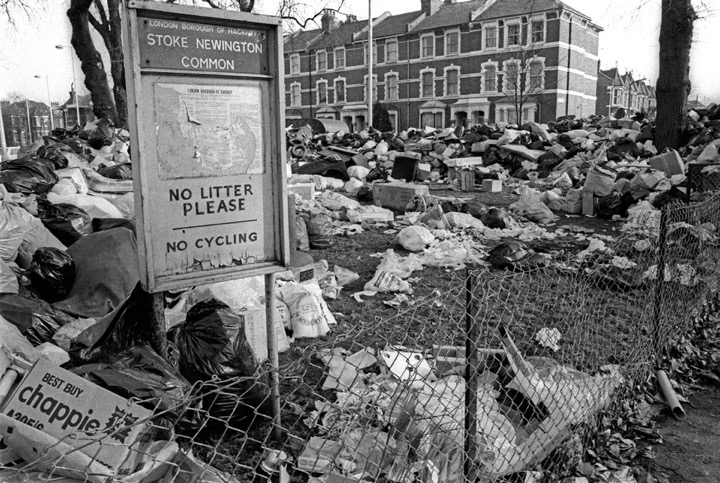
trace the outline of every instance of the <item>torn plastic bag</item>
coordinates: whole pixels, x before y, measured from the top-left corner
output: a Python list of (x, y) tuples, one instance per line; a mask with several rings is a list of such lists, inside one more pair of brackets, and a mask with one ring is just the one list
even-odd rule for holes
[(152, 318), (152, 295), (142, 290), (139, 281), (132, 292), (111, 312), (84, 330), (72, 341), (69, 352), (73, 359), (88, 362), (95, 362), (105, 355), (120, 352), (136, 345), (150, 344), (153, 336), (151, 324), (147, 323)]
[(132, 179), (132, 167), (130, 163), (125, 163), (112, 166), (102, 167), (97, 170), (98, 173), (103, 176), (110, 179), (124, 180), (128, 180)]
[(506, 210), (502, 208), (491, 208), (485, 214), (481, 216), (480, 221), (487, 227), (493, 229), (502, 229), (506, 228), (506, 223), (505, 221), (508, 216), (508, 214)]
[(129, 229), (132, 233), (136, 235), (136, 226), (134, 221), (129, 219), (123, 218), (92, 218), (92, 224), (93, 232), (97, 232), (104, 231), (115, 228), (121, 227)]
[(510, 240), (501, 243), (487, 253), (489, 253), (488, 261), (496, 268), (510, 268), (520, 270), (535, 268), (546, 264), (546, 259), (532, 250), (522, 243), (514, 240)]
[(337, 324), (322, 297), (322, 290), (316, 280), (314, 285), (292, 282), (285, 283), (278, 292), (280, 298), (287, 306), (290, 313), (293, 336), (297, 338), (313, 338), (325, 336), (330, 330), (330, 324)]
[(38, 198), (37, 202), (38, 206), (38, 215), (47, 229), (65, 245), (69, 247), (82, 237), (92, 233), (92, 218), (82, 209), (74, 205), (68, 204), (60, 204), (54, 205), (45, 199)]
[(123, 218), (121, 211), (105, 198), (99, 196), (76, 194), (72, 195), (60, 196), (52, 192), (47, 195), (47, 200), (54, 204), (68, 204), (76, 206), (84, 210), (92, 218)]
[(223, 425), (228, 421), (248, 418), (256, 414), (256, 409), (263, 405), (269, 390), (261, 378), (256, 376), (258, 370), (251, 347), (245, 337), (244, 318), (233, 312), (226, 304), (214, 299), (195, 304), (189, 311), (185, 322), (174, 327), (168, 333), (168, 339), (175, 344), (179, 353), (179, 367), (181, 374), (191, 382), (206, 381), (198, 389), (203, 399), (203, 408), (215, 418), (223, 419)]
[(34, 253), (40, 248), (55, 248), (65, 252), (66, 246), (61, 243), (44, 225), (41, 220), (35, 217), (31, 217), (29, 221), (29, 231), (25, 236), (18, 250), (17, 256), (15, 260), (18, 265), (25, 270), (29, 269), (31, 264)]
[(310, 250), (309, 238), (307, 224), (306, 219), (302, 216), (296, 216), (296, 235), (297, 249), (303, 251)]
[[(71, 147), (61, 143), (55, 143), (57, 144), (46, 145), (37, 150), (37, 154), (40, 158), (44, 158), (52, 163), (55, 169), (62, 169), (68, 167), (69, 162), (66, 156), (67, 153), (75, 154)], [(50, 141), (50, 138), (46, 138), (46, 142)]]
[(20, 206), (2, 201), (0, 201), (0, 259), (7, 261), (12, 261), (16, 258), (19, 248), (30, 229), (33, 216)]
[(414, 225), (404, 228), (399, 232), (396, 238), (397, 243), (401, 245), (405, 249), (412, 252), (419, 252), (435, 240), (435, 236), (425, 227), (418, 225)]
[(70, 247), (67, 252), (76, 263), (76, 277), (75, 282), (66, 299), (55, 303), (55, 307), (77, 317), (90, 318), (101, 318), (120, 305), (134, 290), (140, 279), (137, 243), (134, 234), (126, 228), (114, 228), (109, 230), (93, 233), (84, 237)]
[[(72, 370), (72, 372), (126, 399), (137, 399), (138, 403), (173, 424), (181, 419), (200, 415), (195, 411), (186, 411), (186, 402), (191, 392), (191, 385), (172, 365), (163, 359), (148, 346), (135, 346), (115, 354), (109, 354), (104, 357), (102, 362), (83, 365)], [(198, 421), (186, 421), (182, 423), (189, 423), (191, 427), (196, 426)]]
[(53, 336), (60, 327), (72, 321), (72, 318), (43, 301), (15, 294), (0, 295), (0, 315), (18, 328), (23, 335), (35, 346), (48, 342), (53, 343)]
[(54, 172), (54, 167), (52, 162), (39, 158), (20, 158), (13, 160), (4, 162), (0, 164), (0, 182), (3, 183), (7, 190), (12, 193), (33, 193), (40, 194), (47, 193), (59, 180), (57, 176)]
[(554, 222), (554, 216), (552, 212), (540, 199), (537, 193), (527, 186), (520, 187), (520, 199), (516, 202), (510, 205), (511, 210), (516, 213), (523, 216), (529, 220), (539, 224), (546, 224)]
[(75, 264), (71, 256), (64, 251), (50, 247), (44, 247), (37, 250), (33, 256), (28, 275), (35, 291), (40, 298), (51, 303), (65, 298), (72, 288), (75, 278)]
[(332, 226), (332, 219), (327, 215), (320, 213), (312, 213), (306, 227), (312, 243), (312, 238), (318, 236), (327, 236), (331, 234)]

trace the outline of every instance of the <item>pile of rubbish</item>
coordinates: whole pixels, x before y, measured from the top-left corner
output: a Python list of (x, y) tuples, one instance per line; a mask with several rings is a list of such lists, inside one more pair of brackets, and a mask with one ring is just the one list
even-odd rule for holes
[[(369, 348), (350, 354), (339, 348), (319, 354), (329, 371), (322, 389), (336, 391), (333, 401), (324, 400), (316, 401), (314, 411), (303, 421), (314, 433), (296, 460), (286, 459), (285, 463), (304, 473), (323, 476), (328, 480), (350, 478), (354, 481), (375, 481), (379, 478), (394, 482), (466, 482), (463, 472), (466, 400), (465, 357), (464, 347), (435, 346), (429, 353), (391, 347), (379, 351)], [(502, 350), (479, 349), (476, 397), (477, 453), (477, 476), (495, 478), (529, 469), (546, 457), (570, 432), (571, 426), (586, 421), (605, 405), (623, 379), (614, 366), (607, 366), (593, 376), (563, 366), (548, 358), (523, 358), (509, 335), (505, 335)]]

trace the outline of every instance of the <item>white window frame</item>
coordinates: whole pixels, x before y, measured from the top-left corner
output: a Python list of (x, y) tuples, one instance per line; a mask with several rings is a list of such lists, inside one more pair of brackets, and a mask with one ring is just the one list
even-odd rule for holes
[[(504, 31), (505, 31), (505, 48), (514, 48), (522, 46), (522, 26), (519, 20), (515, 21), (510, 21), (506, 23)], [(518, 42), (514, 44), (510, 44), (510, 27), (517, 27), (518, 31), (517, 38), (518, 38)]]
[[(323, 72), (328, 70), (328, 64), (327, 51), (323, 49), (316, 51), (315, 61), (316, 59), (316, 71), (319, 72)], [(321, 69), (320, 67), (320, 63), (321, 53), (324, 57), (325, 61), (325, 67)]]
[[(420, 76), (420, 98), (431, 98), (435, 97), (435, 68), (426, 68), (419, 71)], [(424, 87), (423, 82), (423, 76), (428, 73), (431, 74), (432, 81), (431, 86), (433, 91), (428, 95), (424, 95), (423, 88)]]
[[(435, 57), (435, 34), (425, 34), (420, 37), (421, 42), (420, 43), (420, 57), (424, 59), (433, 58)], [(431, 52), (430, 55), (425, 55), (424, 43), (426, 39), (430, 39)]]
[[(387, 73), (384, 75), (385, 81), (385, 100), (399, 100), (399, 74), (393, 71)], [(397, 91), (396, 92), (397, 95), (393, 98), (390, 94), (390, 86), (389, 79), (391, 78), (395, 78), (397, 83), (396, 84)]]
[[(461, 51), (461, 40), (460, 29), (450, 29), (445, 32), (444, 39), (445, 43), (445, 47), (444, 51), (446, 56), (449, 55), (460, 55)], [(457, 34), (457, 52), (449, 53), (448, 48), (448, 37), (452, 34)]]
[[(319, 105), (327, 105), (329, 104), (328, 87), (328, 83), (326, 79), (322, 79), (317, 81), (316, 82), (316, 104)], [(324, 85), (325, 87), (325, 98), (326, 96), (325, 102), (321, 102), (320, 97), (320, 85)]]
[[(544, 17), (531, 17), (529, 20), (529, 34), (528, 43), (532, 45), (533, 44), (537, 44), (546, 43), (546, 38), (547, 33), (546, 31), (547, 25), (546, 21)], [(533, 40), (533, 23), (542, 23), (542, 39), (538, 41)]]
[[(346, 54), (345, 47), (336, 47), (334, 50), (334, 64), (335, 69), (345, 69), (346, 67)], [(337, 58), (338, 58), (337, 53), (342, 51), (342, 55), (343, 61), (342, 65), (338, 65)]]
[(517, 78), (514, 85), (516, 86), (515, 89), (519, 88), (522, 78), (523, 71), (523, 67), (522, 63), (519, 59), (511, 58), (503, 62), (503, 67), (502, 71), (503, 75), (503, 93), (511, 93), (516, 91), (509, 89), (508, 75), (509, 65), (516, 65)]
[[(394, 63), (398, 62), (399, 58), (399, 43), (397, 37), (386, 39), (385, 46), (385, 63)], [(395, 59), (391, 60), (389, 56), (388, 45), (390, 44), (394, 44), (396, 48), (395, 53)]]
[[(301, 70), (300, 55), (299, 53), (293, 53), (291, 54), (290, 55), (290, 73), (291, 75), (295, 75), (300, 74)], [(296, 64), (294, 64), (295, 59), (296, 60)]]
[[(290, 84), (290, 107), (297, 107), (302, 106), (302, 88), (300, 82), (294, 82)], [(293, 89), (297, 87), (297, 98), (298, 102), (296, 103), (294, 102)]]
[[(366, 41), (363, 45), (363, 52), (364, 60), (363, 64), (366, 65), (368, 64), (368, 42)], [(374, 54), (373, 59), (373, 63), (376, 64), (378, 63), (377, 48), (378, 46), (376, 41), (373, 41)]]
[[(482, 50), (493, 50), (498, 49), (499, 42), (498, 41), (499, 31), (499, 27), (497, 23), (492, 23), (483, 25), (482, 30)], [(494, 46), (488, 46), (487, 40), (488, 40), (488, 29), (493, 29), (495, 33), (494, 40)]]
[[(378, 102), (378, 78), (377, 74), (373, 74), (373, 98), (372, 102)], [(367, 102), (368, 80), (367, 73), (363, 77), (363, 82), (364, 102)]]
[[(540, 85), (536, 88), (540, 91), (545, 89), (545, 57), (538, 57), (534, 56), (527, 61), (527, 79), (529, 79), (531, 78), (531, 65), (534, 63), (541, 63), (540, 80)], [(527, 86), (527, 80), (526, 81)]]
[[(335, 93), (335, 105), (340, 103), (347, 104), (347, 80), (343, 77), (336, 77), (333, 81), (333, 90)], [(343, 93), (343, 100), (339, 101), (337, 96), (338, 90), (338, 82), (343, 82), (343, 87), (342, 89)]]
[[(418, 125), (423, 127), (422, 119), (424, 114), (432, 114), (434, 119), (437, 114), (441, 114), (443, 118), (443, 122), (444, 124), (445, 110), (442, 108), (425, 108), (419, 110), (419, 120)], [(430, 127), (436, 127), (435, 125)]]
[[(444, 97), (456, 97), (460, 96), (460, 66), (452, 65), (451, 65), (443, 69), (444, 75), (444, 84), (443, 82)], [(457, 94), (450, 94), (448, 91), (448, 71), (457, 71)]]
[[(481, 88), (481, 93), (494, 93), (498, 92), (498, 74), (499, 72), (498, 63), (493, 61), (489, 61), (481, 64), (481, 81), (482, 79)], [(487, 90), (486, 87), (487, 84), (486, 73), (488, 67), (492, 67), (494, 70), (494, 90)]]

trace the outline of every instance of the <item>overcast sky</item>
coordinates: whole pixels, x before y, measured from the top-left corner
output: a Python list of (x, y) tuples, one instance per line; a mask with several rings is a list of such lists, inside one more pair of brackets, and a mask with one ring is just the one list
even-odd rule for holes
[[(70, 0), (29, 0), (37, 4), (31, 19), (20, 19), (16, 29), (9, 26), (4, 18), (0, 22), (0, 99), (6, 98), (11, 92), (44, 102), (48, 99), (45, 75), (48, 80), (51, 101), (66, 102), (72, 81), (71, 54), (69, 49), (57, 50), (55, 44), (70, 44), (70, 26), (65, 14)], [(646, 77), (654, 86), (658, 72), (658, 44), (660, 13), (660, 0), (565, 0), (565, 3), (591, 17), (593, 21), (604, 29), (600, 36), (600, 55), (602, 69), (613, 67), (617, 64), (621, 71), (632, 70), (636, 79)], [(705, 1), (714, 12), (701, 11), (703, 18), (696, 23), (691, 62), (692, 95), (698, 95), (705, 103), (720, 101), (720, 64), (717, 53), (720, 46), (720, 5), (714, 5), (718, 0)], [(373, 17), (387, 11), (396, 14), (420, 9), (420, 0), (373, 0)], [(344, 9), (364, 20), (368, 14), (368, 0), (347, 0)], [(276, 7), (276, 0), (260, 0), (260, 13), (273, 13)], [(75, 58), (75, 70), (81, 94), (86, 92), (79, 64)], [(323, 5), (327, 4), (314, 0), (307, 0), (308, 4)]]

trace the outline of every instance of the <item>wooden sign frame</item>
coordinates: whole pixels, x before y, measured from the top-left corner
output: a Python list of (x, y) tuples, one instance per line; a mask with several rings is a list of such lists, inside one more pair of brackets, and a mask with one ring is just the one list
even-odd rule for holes
[(284, 124), (282, 28), (278, 18), (232, 11), (130, 0), (123, 11), (123, 36), (139, 254), (143, 286), (149, 293), (284, 271), (290, 258)]

